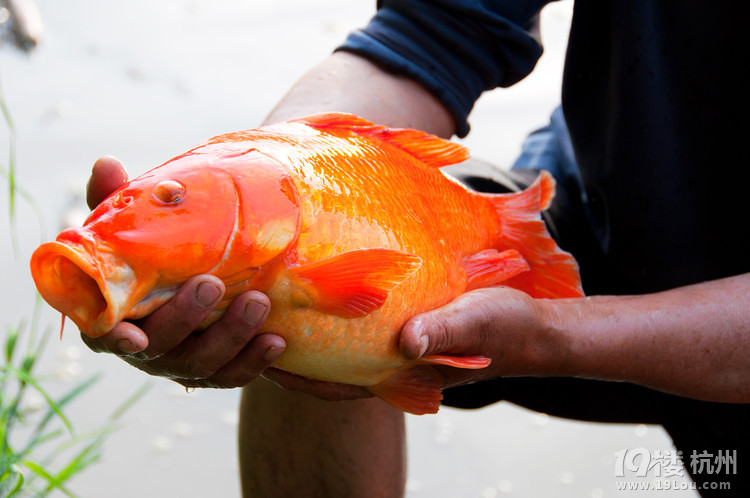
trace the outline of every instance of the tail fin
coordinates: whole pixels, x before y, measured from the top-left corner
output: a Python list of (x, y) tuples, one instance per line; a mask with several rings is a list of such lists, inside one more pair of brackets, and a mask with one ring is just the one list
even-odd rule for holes
[(494, 205), (501, 221), (500, 241), (498, 249), (517, 249), (529, 265), (529, 271), (521, 273), (502, 283), (523, 291), (535, 298), (551, 298), (578, 297), (583, 296), (578, 265), (573, 256), (559, 248), (548, 232), (541, 216), (541, 211), (548, 208), (554, 196), (555, 181), (548, 172), (542, 171), (536, 181), (524, 191), (518, 193), (487, 195), (487, 199)]

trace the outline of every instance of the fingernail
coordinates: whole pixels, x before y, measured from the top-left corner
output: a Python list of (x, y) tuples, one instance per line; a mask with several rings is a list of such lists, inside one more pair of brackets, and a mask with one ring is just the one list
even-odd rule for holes
[(200, 306), (207, 307), (212, 306), (218, 300), (221, 295), (221, 290), (214, 284), (210, 282), (203, 282), (196, 288), (195, 299)]
[(272, 346), (265, 350), (264, 359), (269, 362), (273, 362), (280, 356), (284, 349), (274, 346)]
[(424, 335), (420, 337), (419, 342), (419, 351), (418, 358), (422, 357), (426, 352), (428, 348), (429, 344), (429, 340), (428, 336)]
[(117, 346), (120, 351), (125, 354), (133, 354), (138, 352), (141, 350), (135, 344), (128, 339), (121, 339), (117, 342)]
[(252, 326), (259, 325), (263, 321), (265, 314), (267, 310), (267, 306), (261, 302), (252, 300), (247, 302), (244, 309), (244, 319), (247, 324)]

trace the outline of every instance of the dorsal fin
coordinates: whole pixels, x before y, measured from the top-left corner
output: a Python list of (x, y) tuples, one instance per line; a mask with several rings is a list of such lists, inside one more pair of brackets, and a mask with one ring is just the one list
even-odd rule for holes
[(368, 136), (381, 140), (399, 148), (418, 159), (428, 166), (436, 168), (458, 163), (469, 158), (469, 154), (466, 148), (459, 144), (445, 140), (429, 133), (412, 129), (396, 129), (374, 124), (353, 114), (339, 113), (324, 113), (298, 118), (290, 121), (303, 123), (318, 130), (334, 133), (338, 131), (347, 131), (362, 136)]
[(317, 129), (322, 129), (326, 128), (331, 129), (340, 128), (352, 130), (357, 127), (370, 128), (377, 126), (373, 123), (358, 116), (353, 114), (337, 112), (319, 113), (289, 120), (291, 122), (301, 122)]

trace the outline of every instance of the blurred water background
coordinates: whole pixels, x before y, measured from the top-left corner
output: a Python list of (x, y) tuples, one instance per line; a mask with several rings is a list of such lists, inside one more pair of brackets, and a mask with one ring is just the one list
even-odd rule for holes
[[(40, 46), (29, 56), (5, 47), (0, 53), (0, 82), (15, 123), (17, 140), (17, 182), (35, 198), (45, 218), (42, 225), (27, 202), (17, 199), (18, 255), (10, 240), (7, 182), (3, 179), (0, 200), (0, 328), (30, 316), (36, 296), (27, 267), (28, 255), (43, 240), (52, 239), (65, 224), (79, 223), (85, 215), (84, 187), (94, 160), (102, 154), (116, 155), (135, 176), (213, 135), (256, 126), (301, 73), (328, 54), (352, 28), (365, 24), (374, 11), (374, 0), (211, 0), (133, 0), (125, 2), (102, 0), (37, 0), (45, 29)], [(641, 425), (604, 425), (561, 420), (501, 402), (484, 410), (465, 412), (444, 408), (437, 416), (407, 417), (410, 447), (408, 497), (578, 497), (643, 496), (649, 493), (617, 491), (614, 452), (639, 447), (663, 451), (673, 447), (660, 427)], [(123, 418), (123, 427), (108, 439), (101, 462), (70, 484), (81, 497), (239, 497), (235, 438), (239, 390), (187, 392), (169, 381), (153, 378), (151, 391)], [(511, 90), (499, 90), (483, 96), (471, 117), (472, 133), (464, 142), (476, 157), (507, 167), (513, 160), (526, 133), (543, 125), (559, 100), (561, 73), (572, 2), (566, 1), (546, 7), (541, 20), (545, 54), (536, 72)], [(150, 379), (112, 356), (93, 354), (81, 344), (76, 328), (68, 323), (62, 341), (51, 340), (40, 367), (60, 389), (75, 380), (100, 371), (103, 379), (67, 413), (80, 433), (97, 426), (120, 401)], [(7, 155), (7, 128), (0, 126), (0, 157), (4, 166)], [(58, 328), (59, 316), (46, 307), (41, 322)], [(671, 491), (669, 497), (697, 496), (694, 491)]]

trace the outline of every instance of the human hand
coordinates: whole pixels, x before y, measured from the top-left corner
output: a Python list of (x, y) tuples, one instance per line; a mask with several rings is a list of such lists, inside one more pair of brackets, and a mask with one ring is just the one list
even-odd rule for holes
[(265, 370), (261, 375), (266, 379), (286, 390), (303, 392), (327, 401), (343, 401), (373, 397), (374, 395), (364, 387), (346, 384), (319, 381), (306, 378), (272, 367)]
[[(415, 316), (402, 327), (399, 342), (400, 351), (406, 358), (414, 360), (431, 355), (479, 356), (492, 358), (492, 362), (488, 367), (480, 369), (463, 369), (445, 366), (415, 365), (408, 370), (412, 381), (433, 384), (437, 381), (445, 388), (502, 376), (535, 375), (555, 375), (565, 362), (567, 348), (564, 337), (555, 326), (556, 318), (549, 301), (533, 299), (523, 292), (507, 287), (493, 287), (475, 290), (460, 296), (446, 306)], [(293, 390), (302, 390), (322, 398), (332, 400), (351, 399), (373, 395), (361, 387), (311, 381), (270, 367), (262, 374), (285, 388)]]
[[(96, 339), (81, 335), (84, 341), (93, 351), (114, 353), (135, 367), (150, 374), (169, 378), (187, 387), (237, 387), (245, 385), (254, 379), (282, 353), (286, 346), (282, 337), (271, 334), (257, 334), (270, 309), (270, 302), (265, 294), (255, 291), (248, 291), (235, 298), (228, 308), (224, 317), (199, 334), (192, 333), (221, 300), (225, 289), (221, 280), (212, 275), (201, 275), (188, 280), (171, 300), (143, 319), (134, 322), (124, 321), (119, 323), (106, 335)], [(95, 162), (87, 188), (87, 201), (91, 209), (127, 181), (128, 175), (120, 161), (106, 155)]]
[(462, 295), (443, 307), (414, 317), (405, 324), (400, 335), (400, 350), (405, 357), (415, 360), (430, 355), (482, 356), (491, 358), (492, 362), (487, 368), (470, 370), (442, 366), (434, 367), (417, 366), (414, 371), (430, 368), (438, 371), (443, 379), (445, 388), (503, 376), (531, 376), (554, 375), (562, 369), (567, 355), (567, 342), (555, 326), (556, 321), (548, 300), (535, 300), (523, 292), (506, 287), (489, 287), (475, 290)]

